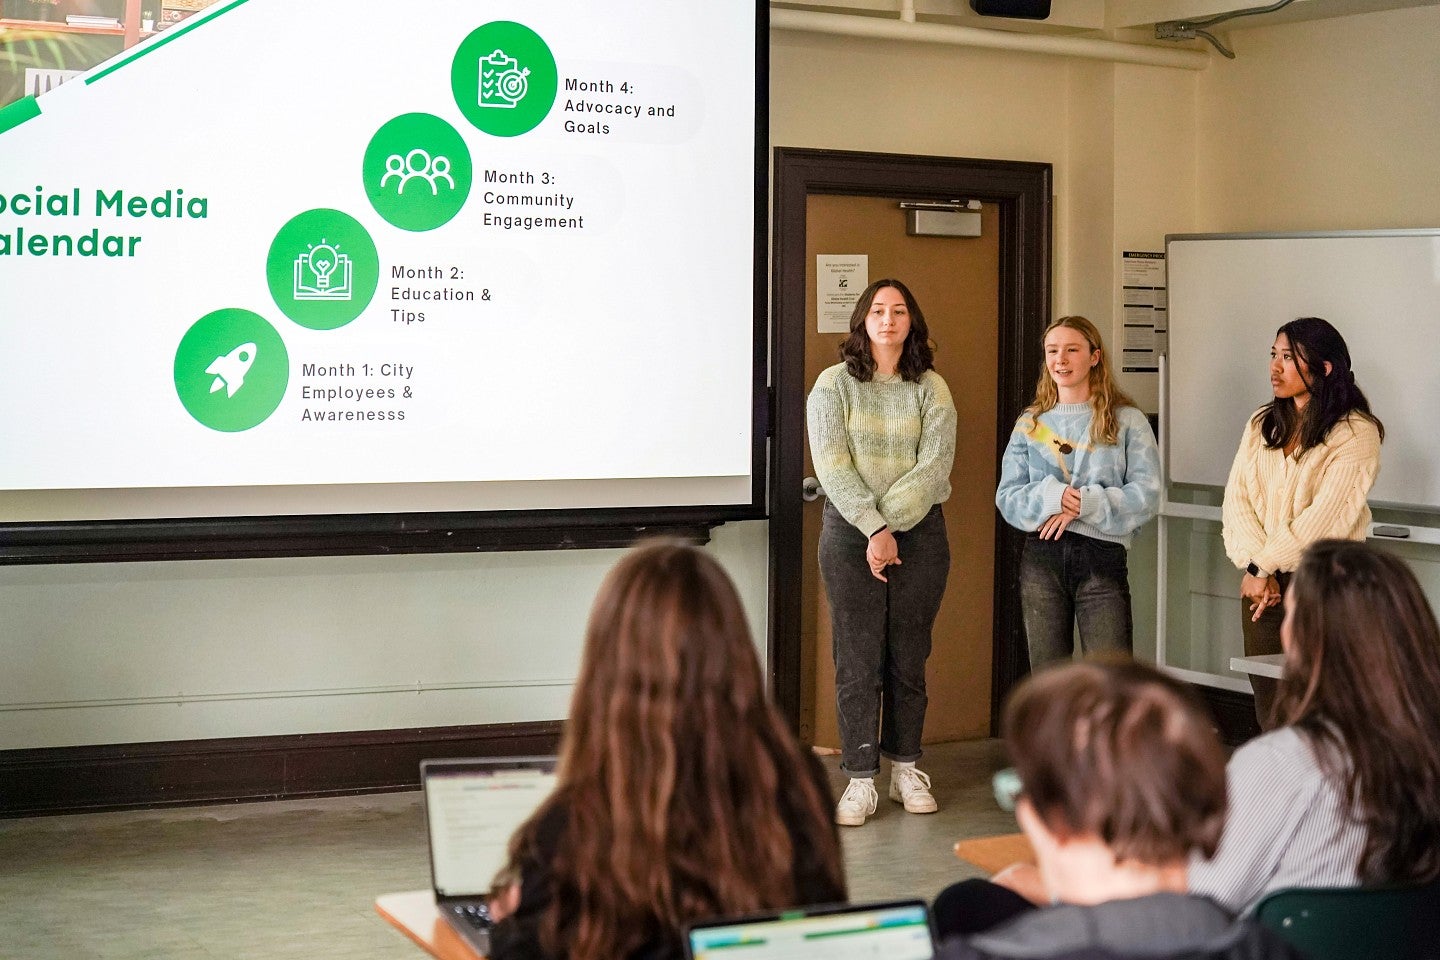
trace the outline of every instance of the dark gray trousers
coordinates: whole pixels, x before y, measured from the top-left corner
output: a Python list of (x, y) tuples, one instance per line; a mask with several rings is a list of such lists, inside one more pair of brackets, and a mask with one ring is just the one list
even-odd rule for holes
[(931, 633), (945, 587), (950, 557), (943, 514), (938, 504), (911, 530), (895, 534), (901, 563), (886, 568), (887, 584), (872, 576), (866, 559), (867, 537), (843, 519), (835, 507), (826, 503), (819, 545), (819, 562), (831, 611), (833, 651), (836, 673), (837, 716), (842, 748), (842, 770), (852, 777), (872, 777), (878, 772), (880, 754), (897, 761), (914, 761), (921, 756), (921, 740), (927, 704), (925, 666), (931, 647)]
[(1032, 669), (1073, 657), (1074, 635), (1078, 624), (1082, 654), (1105, 652), (1132, 652), (1132, 617), (1128, 578), (1127, 552), (1125, 546), (1067, 531), (1059, 539), (1045, 540), (1030, 532), (1023, 546), (1020, 576), (1022, 611)]
[[(1245, 656), (1283, 653), (1283, 649), (1280, 637), (1280, 630), (1284, 617), (1284, 604), (1267, 608), (1258, 621), (1252, 622), (1251, 602), (1243, 596), (1240, 600), (1242, 632)], [(1251, 675), (1250, 680), (1255, 699), (1255, 712), (1261, 731), (1267, 731), (1276, 726), (1272, 714), (1278, 687), (1277, 680)], [(1275, 575), (1283, 597), (1287, 591), (1292, 574), (1278, 571)]]

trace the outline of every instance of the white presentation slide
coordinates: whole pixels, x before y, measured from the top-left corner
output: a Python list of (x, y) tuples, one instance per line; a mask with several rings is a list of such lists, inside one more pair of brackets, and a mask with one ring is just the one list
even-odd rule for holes
[[(755, 185), (755, 5), (750, 2), (421, 0), (380, 10), (342, 0), (225, 0), (0, 117), (0, 491), (81, 491), (314, 486), (459, 485), (611, 481), (698, 478), (693, 503), (749, 503), (753, 445)], [(470, 486), (443, 503), (470, 509), (534, 505), (527, 498), (475, 496)], [(414, 510), (415, 498), (376, 495), (362, 509)], [(634, 491), (600, 500), (630, 506)]]

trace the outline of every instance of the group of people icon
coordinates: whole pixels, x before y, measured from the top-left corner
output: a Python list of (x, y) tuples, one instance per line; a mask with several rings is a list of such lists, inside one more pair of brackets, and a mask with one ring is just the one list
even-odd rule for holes
[(451, 163), (448, 157), (441, 155), (432, 156), (428, 151), (417, 146), (404, 155), (392, 154), (387, 157), (385, 164), (385, 173), (378, 187), (384, 189), (393, 178), (398, 178), (397, 194), (403, 194), (407, 183), (417, 177), (428, 183), (433, 196), (438, 196), (438, 181), (443, 179), (451, 190), (455, 190), (455, 182), (451, 174)]

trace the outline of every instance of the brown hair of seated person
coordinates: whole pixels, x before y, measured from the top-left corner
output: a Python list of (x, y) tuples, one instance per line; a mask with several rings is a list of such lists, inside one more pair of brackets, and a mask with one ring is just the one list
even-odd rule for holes
[(1368, 834), (1357, 872), (1366, 884), (1429, 881), (1440, 876), (1440, 627), (1414, 574), (1401, 558), (1352, 540), (1321, 540), (1305, 550), (1286, 595), (1286, 618), (1281, 631), (1287, 657), (1275, 704), (1281, 723), (1295, 726), (1315, 744), (1324, 773), (1343, 793)]
[(1050, 834), (1062, 837), (1094, 837), (1108, 849), (1117, 865), (1127, 862), (1147, 867), (1181, 865), (1194, 849), (1210, 857), (1218, 846), (1226, 810), (1225, 756), (1208, 716), (1190, 689), (1152, 667), (1129, 660), (1094, 660), (1043, 669), (1017, 688), (1006, 707), (1003, 726), (1010, 757), (1023, 785), (1023, 798)]
[[(700, 549), (662, 541), (631, 551), (606, 576), (591, 610), (580, 671), (563, 739), (556, 792), (511, 841), (512, 868), (534, 841), (537, 826), (556, 808), (566, 813), (564, 841), (548, 865), (565, 892), (552, 898), (539, 922), (540, 945), (549, 956), (586, 960), (623, 958), (668, 930), (675, 937), (688, 920), (795, 905), (797, 845), (833, 879), (833, 889), (845, 890), (838, 840), (831, 822), (831, 800), (809, 774), (803, 749), (768, 700), (741, 602), (731, 581), (716, 561)], [(803, 825), (795, 837), (782, 818), (779, 797)]]

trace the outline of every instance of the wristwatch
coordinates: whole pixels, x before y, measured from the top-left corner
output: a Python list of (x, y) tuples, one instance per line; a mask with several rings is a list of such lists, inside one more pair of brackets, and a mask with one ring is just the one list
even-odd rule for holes
[(1261, 569), (1254, 561), (1250, 561), (1245, 568), (1248, 574), (1257, 578), (1268, 579), (1271, 575), (1270, 573)]

